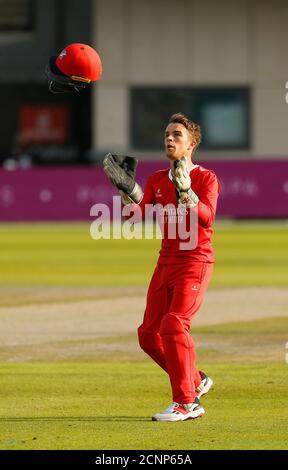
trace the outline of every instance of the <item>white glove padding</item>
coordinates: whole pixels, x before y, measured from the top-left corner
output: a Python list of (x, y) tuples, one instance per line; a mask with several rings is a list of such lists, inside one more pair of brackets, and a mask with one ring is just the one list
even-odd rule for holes
[(178, 197), (178, 203), (190, 207), (196, 207), (199, 202), (199, 199), (197, 195), (191, 188), (191, 182), (190, 173), (188, 167), (188, 161), (186, 157), (182, 157), (181, 159), (174, 162), (174, 170), (173, 181), (177, 191)]
[(126, 205), (133, 203), (133, 201), (126, 193), (121, 190), (119, 190), (119, 194), (121, 195), (122, 201), (123, 204)]
[(189, 172), (188, 167), (188, 162), (186, 157), (182, 157), (181, 159), (174, 162), (174, 170), (173, 181), (178, 192), (184, 191), (188, 191), (191, 187), (191, 181)]

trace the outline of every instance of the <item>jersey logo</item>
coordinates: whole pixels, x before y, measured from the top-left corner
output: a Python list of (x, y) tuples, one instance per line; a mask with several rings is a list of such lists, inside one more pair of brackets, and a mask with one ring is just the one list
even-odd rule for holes
[(156, 197), (162, 197), (161, 190), (159, 187), (156, 192)]

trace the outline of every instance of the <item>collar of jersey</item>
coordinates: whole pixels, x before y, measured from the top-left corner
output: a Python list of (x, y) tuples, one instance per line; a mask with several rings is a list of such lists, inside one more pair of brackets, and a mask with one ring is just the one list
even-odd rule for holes
[[(196, 167), (200, 167), (198, 166), (200, 165), (196, 164), (192, 166), (190, 170), (190, 172), (193, 171)], [(168, 175), (170, 180), (173, 181), (171, 170), (170, 168), (169, 173)]]

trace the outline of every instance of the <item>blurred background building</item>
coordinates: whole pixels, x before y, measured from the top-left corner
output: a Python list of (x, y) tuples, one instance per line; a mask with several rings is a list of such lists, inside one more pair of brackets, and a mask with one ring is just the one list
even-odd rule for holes
[(61, 164), (66, 163), (85, 162), (86, 150), (90, 150), (92, 143), (91, 134), (92, 130), (91, 115), (91, 90), (80, 96), (57, 96), (48, 92), (45, 76), (45, 67), (50, 56), (61, 52), (65, 45), (75, 42), (92, 43), (92, 0), (77, 1), (49, 0), (0, 0), (0, 73), (2, 118), (0, 129), (0, 156), (2, 161), (7, 158), (29, 153), (37, 164), (46, 163)]
[[(286, 0), (218, 0), (54, 0), (0, 0), (0, 75), (2, 116), (0, 130), (0, 160), (6, 169), (65, 166), (99, 164), (107, 151), (122, 152), (136, 156), (142, 163), (165, 160), (163, 153), (163, 132), (170, 114), (181, 111), (202, 125), (203, 141), (197, 155), (198, 161), (209, 161), (210, 167), (220, 171), (217, 164), (218, 160), (246, 165), (240, 170), (234, 166), (235, 177), (227, 183), (222, 175), (223, 194), (262, 198), (258, 180), (242, 180), (247, 170), (247, 161), (262, 164), (254, 168), (255, 174), (271, 177), (271, 164), (279, 163), (278, 175), (285, 173), (288, 160), (287, 138), (288, 105), (286, 101), (288, 74), (287, 46), (288, 42), (288, 4)], [(45, 75), (45, 66), (51, 54), (57, 54), (67, 45), (73, 42), (83, 42), (93, 45), (102, 57), (103, 73), (101, 81), (78, 95), (53, 95), (48, 91)], [(281, 204), (287, 208), (288, 179), (276, 180), (272, 183), (281, 187)], [(12, 183), (7, 181), (3, 191), (3, 177), (0, 189), (0, 206), (4, 190), (7, 200), (14, 199), (6, 193)], [(100, 191), (90, 188), (90, 203)]]
[(159, 0), (97, 0), (94, 12), (94, 41), (103, 57), (104, 65), (103, 79), (95, 90), (95, 106), (97, 119), (94, 123), (95, 144), (100, 148), (120, 147), (139, 151), (142, 157), (153, 154), (162, 147), (163, 128), (169, 115), (181, 110), (202, 124), (204, 139), (200, 152), (205, 152), (205, 157), (236, 158), (287, 157), (287, 139), (288, 107), (285, 101), (285, 84), (288, 79), (287, 47), (288, 43), (288, 3), (284, 0), (276, 0), (272, 3), (267, 0)]

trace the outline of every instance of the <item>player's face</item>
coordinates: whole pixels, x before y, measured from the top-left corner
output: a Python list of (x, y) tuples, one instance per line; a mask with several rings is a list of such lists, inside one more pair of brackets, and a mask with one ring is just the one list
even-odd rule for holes
[(178, 123), (170, 123), (167, 127), (165, 133), (165, 138), (164, 140), (166, 152), (166, 156), (172, 161), (181, 159), (184, 156), (190, 157), (192, 153), (195, 144), (194, 143), (190, 134), (186, 128), (182, 124)]

